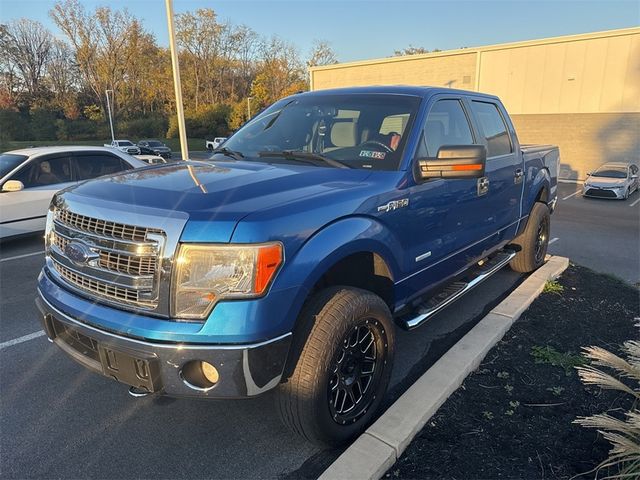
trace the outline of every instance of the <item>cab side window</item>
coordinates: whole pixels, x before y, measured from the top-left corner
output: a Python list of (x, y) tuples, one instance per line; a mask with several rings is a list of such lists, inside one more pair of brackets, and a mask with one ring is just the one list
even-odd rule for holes
[(69, 157), (65, 156), (48, 156), (29, 163), (13, 176), (11, 180), (18, 180), (22, 182), (25, 188), (41, 187), (45, 186), (71, 182), (73, 181)]
[(465, 113), (459, 100), (451, 99), (444, 99), (436, 102), (432, 107), (427, 117), (423, 131), (422, 139), (418, 149), (418, 158), (431, 158), (436, 157), (439, 149), (445, 145), (470, 145), (474, 143), (473, 136)]
[(95, 154), (85, 154), (76, 156), (75, 160), (78, 177), (78, 180), (87, 180), (101, 176), (114, 174), (124, 170), (131, 169), (131, 166), (118, 157), (100, 153)]
[(508, 154), (513, 152), (511, 141), (505, 122), (497, 107), (494, 103), (475, 101), (471, 102), (473, 112), (479, 123), (486, 141), (487, 153), (487, 158)]

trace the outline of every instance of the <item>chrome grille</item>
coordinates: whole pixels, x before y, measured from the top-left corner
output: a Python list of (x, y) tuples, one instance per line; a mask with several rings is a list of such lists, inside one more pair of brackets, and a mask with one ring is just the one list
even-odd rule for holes
[(153, 257), (140, 257), (125, 255), (109, 252), (100, 251), (99, 265), (104, 268), (115, 271), (125, 273), (131, 275), (147, 275), (154, 274), (156, 269), (157, 259)]
[[(152, 275), (156, 272), (157, 258), (153, 256), (138, 256), (116, 253), (97, 249), (100, 256), (98, 262), (99, 267), (115, 272), (138, 276), (143, 275)], [(70, 240), (62, 236), (54, 231), (52, 235), (52, 243), (63, 253)]]
[[(151, 310), (158, 308), (160, 287), (161, 257), (166, 237), (162, 230), (116, 222), (81, 214), (63, 208), (54, 210), (52, 229), (47, 239), (51, 270), (57, 273), (58, 278), (80, 292), (104, 301), (136, 309)], [(68, 247), (71, 242), (85, 254), (85, 258), (67, 257)]]
[(108, 284), (88, 278), (69, 269), (54, 260), (54, 266), (64, 279), (77, 286), (96, 294), (129, 303), (136, 303), (140, 300), (136, 291)]
[(93, 218), (71, 212), (67, 210), (57, 210), (56, 217), (63, 223), (80, 230), (97, 234), (104, 236), (135, 241), (144, 241), (150, 229)]

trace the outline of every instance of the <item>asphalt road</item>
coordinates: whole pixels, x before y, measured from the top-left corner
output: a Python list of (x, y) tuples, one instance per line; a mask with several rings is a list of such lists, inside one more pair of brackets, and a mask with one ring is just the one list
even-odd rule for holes
[(557, 210), (552, 217), (551, 226), (551, 243), (548, 253), (569, 257), (573, 263), (585, 266), (599, 272), (611, 274), (633, 284), (640, 283), (640, 192), (634, 192), (627, 201), (589, 198), (582, 197), (580, 184), (561, 183), (559, 187)]
[[(339, 452), (321, 450), (292, 436), (280, 423), (270, 394), (251, 400), (218, 402), (152, 397), (137, 399), (130, 397), (125, 386), (86, 371), (38, 334), (41, 330), (33, 301), (37, 274), (43, 262), (41, 237), (35, 236), (3, 243), (0, 248), (0, 476), (4, 478), (131, 478), (148, 477), (171, 478), (297, 478), (317, 476)], [(627, 202), (582, 199), (578, 195), (566, 198), (578, 188), (564, 183), (560, 188), (560, 202), (552, 220), (552, 238), (551, 253), (569, 256), (574, 262), (638, 282), (638, 204), (631, 206), (640, 197), (637, 193)], [(521, 277), (506, 268), (420, 328), (411, 332), (399, 331), (396, 361), (387, 403), (392, 401), (472, 327), (483, 314), (515, 287)]]
[[(42, 336), (11, 344), (26, 335), (41, 331), (34, 299), (36, 278), (43, 261), (42, 254), (13, 258), (42, 250), (41, 239), (36, 237), (3, 244), (1, 250), (0, 277), (1, 298), (0, 313), (0, 435), (1, 443), (0, 470), (2, 478), (130, 478), (149, 477), (172, 478), (253, 478), (318, 475), (338, 453), (334, 451), (324, 452), (290, 434), (280, 423), (270, 395), (248, 400), (218, 402), (152, 397), (137, 399), (130, 397), (125, 386), (87, 371), (75, 363)], [(506, 268), (423, 327), (412, 332), (399, 331), (396, 362), (388, 402), (395, 398), (481, 318), (483, 313), (515, 286), (521, 277)]]

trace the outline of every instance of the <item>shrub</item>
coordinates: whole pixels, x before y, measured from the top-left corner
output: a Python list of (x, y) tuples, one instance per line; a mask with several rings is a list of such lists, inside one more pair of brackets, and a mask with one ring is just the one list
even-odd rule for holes
[(151, 117), (138, 118), (120, 122), (116, 125), (118, 131), (125, 137), (138, 138), (143, 138), (164, 137), (168, 127), (168, 123), (167, 119), (161, 116), (149, 116)]
[[(185, 123), (188, 137), (195, 138), (205, 138), (217, 136), (225, 136), (229, 134), (228, 119), (231, 112), (230, 106), (222, 104), (217, 105), (212, 105), (203, 107), (196, 111), (191, 111), (185, 112)], [(167, 133), (167, 138), (177, 138), (179, 135), (178, 125), (176, 116), (172, 116), (169, 121), (169, 127)]]
[[(624, 393), (632, 397), (634, 401), (630, 410), (624, 413), (624, 418), (620, 419), (606, 413), (597, 414), (587, 417), (581, 417), (573, 422), (589, 428), (596, 428), (612, 446), (608, 458), (597, 467), (598, 471), (604, 468), (617, 468), (618, 473), (605, 478), (640, 478), (640, 411), (637, 407), (640, 400), (640, 341), (629, 341), (624, 343), (623, 350), (628, 358), (624, 359), (600, 347), (590, 347), (584, 348), (584, 355), (592, 364), (577, 368), (580, 378), (585, 385), (595, 385), (602, 389), (616, 390)], [(611, 374), (598, 367), (603, 367), (613, 373)]]
[(98, 124), (94, 121), (83, 119), (73, 120), (65, 119), (61, 119), (56, 122), (57, 130), (57, 138), (60, 140), (95, 140), (98, 135)]
[(4, 143), (9, 141), (16, 140), (18, 141), (30, 139), (30, 132), (28, 116), (16, 110), (8, 109), (0, 109), (0, 141)]
[(54, 111), (42, 109), (33, 109), (30, 114), (31, 120), (31, 139), (40, 141), (41, 140), (55, 140), (57, 127), (56, 124), (57, 116)]

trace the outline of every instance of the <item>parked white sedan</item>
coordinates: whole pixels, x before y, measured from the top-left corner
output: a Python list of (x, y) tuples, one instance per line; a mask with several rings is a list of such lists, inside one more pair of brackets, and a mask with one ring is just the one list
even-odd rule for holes
[(111, 148), (97, 147), (67, 147), (39, 147), (12, 151), (0, 154), (0, 238), (4, 238), (44, 230), (49, 203), (57, 191), (85, 180), (122, 171), (145, 166), (145, 163), (129, 155)]
[(639, 181), (638, 176), (639, 172), (638, 165), (616, 162), (603, 164), (594, 171), (590, 173), (584, 183), (583, 190), (583, 196), (617, 199), (626, 199), (635, 191), (639, 189)]

